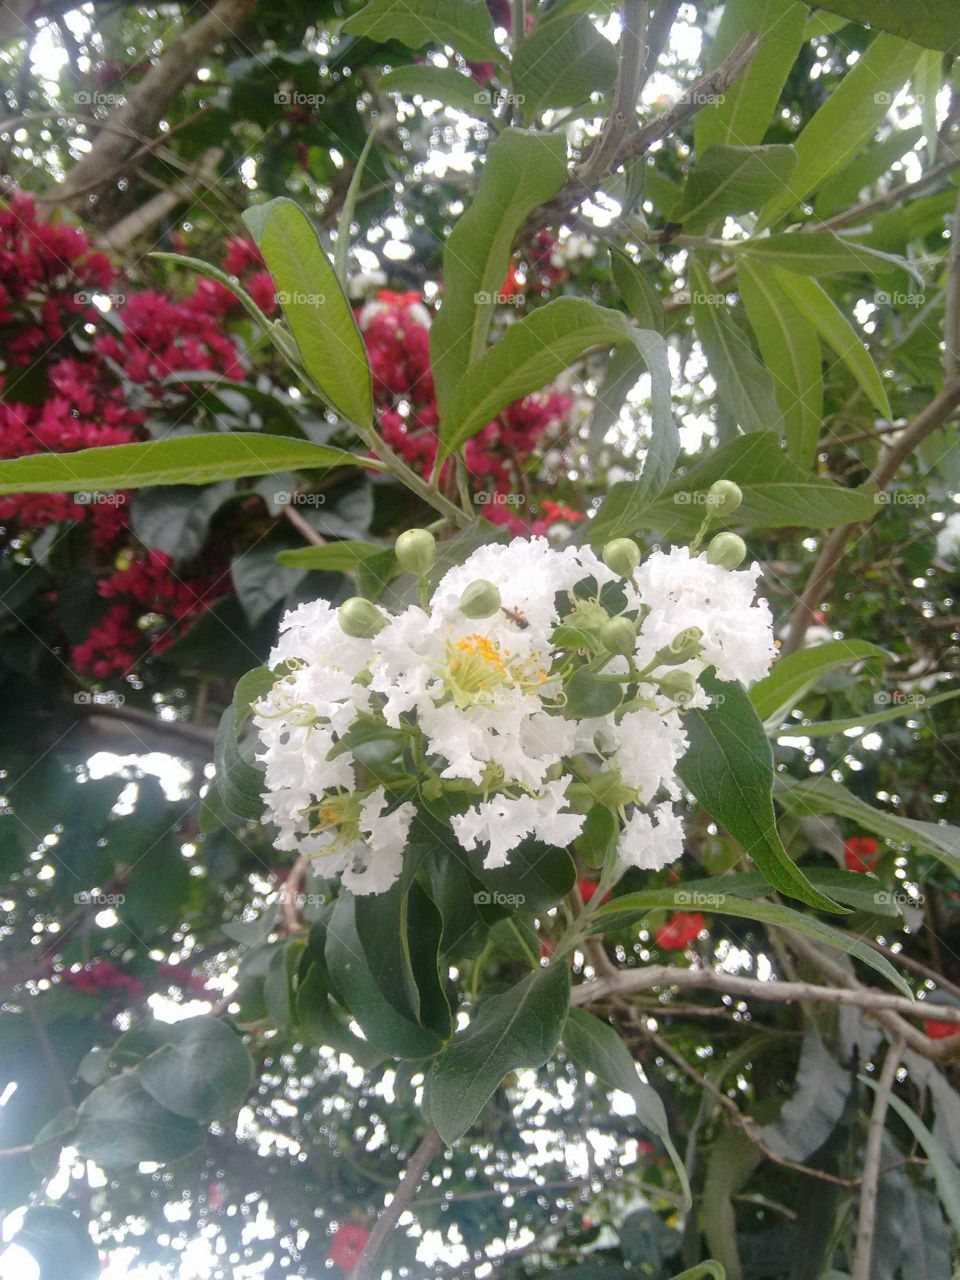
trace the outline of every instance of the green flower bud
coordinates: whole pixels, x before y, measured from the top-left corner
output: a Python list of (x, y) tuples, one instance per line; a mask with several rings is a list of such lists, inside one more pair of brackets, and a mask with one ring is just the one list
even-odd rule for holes
[(345, 601), (338, 610), (338, 618), (341, 629), (348, 635), (355, 638), (372, 638), (387, 625), (387, 619), (371, 602), (358, 595)]
[(440, 798), (444, 790), (442, 781), (438, 777), (430, 776), (425, 780), (421, 786), (421, 793), (426, 800), (436, 800)]
[(716, 535), (707, 546), (706, 555), (707, 560), (710, 564), (717, 565), (729, 570), (736, 569), (745, 559), (747, 552), (746, 544), (738, 535), (728, 532), (723, 532)]
[(604, 623), (599, 632), (599, 639), (604, 648), (614, 654), (625, 656), (632, 655), (636, 646), (636, 633), (634, 625), (625, 617), (614, 617)]
[(659, 650), (655, 656), (656, 662), (660, 665), (679, 665), (691, 659), (699, 657), (702, 649), (702, 631), (696, 627), (690, 627), (681, 632), (666, 646)]
[(680, 705), (686, 704), (693, 696), (697, 687), (695, 679), (690, 672), (680, 671), (670, 671), (657, 681), (661, 692)]
[(406, 531), (398, 536), (395, 543), (395, 552), (398, 564), (402, 570), (422, 577), (433, 565), (436, 554), (436, 538), (427, 529), (415, 528)]
[(501, 606), (501, 596), (497, 586), (486, 580), (478, 579), (467, 586), (460, 597), (459, 604), (460, 610), (466, 617), (476, 620), (487, 618), (498, 612)]
[(625, 578), (630, 577), (640, 562), (641, 556), (640, 549), (632, 539), (626, 538), (617, 538), (606, 544), (602, 550), (602, 558), (607, 567), (620, 576)]
[(743, 497), (741, 488), (736, 483), (722, 478), (712, 484), (707, 493), (707, 504), (714, 516), (724, 516), (732, 514), (741, 505)]

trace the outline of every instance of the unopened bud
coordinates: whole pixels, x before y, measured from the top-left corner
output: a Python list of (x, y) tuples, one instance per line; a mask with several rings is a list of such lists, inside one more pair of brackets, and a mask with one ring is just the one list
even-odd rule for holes
[(614, 617), (604, 623), (599, 632), (599, 639), (604, 648), (611, 653), (626, 656), (632, 655), (636, 646), (636, 633), (634, 625), (625, 617)]
[(484, 619), (497, 613), (501, 606), (501, 596), (497, 587), (487, 580), (478, 579), (468, 585), (463, 592), (459, 601), (460, 610), (467, 617), (474, 620)]
[(440, 779), (434, 776), (429, 776), (422, 784), (420, 790), (425, 800), (438, 800), (443, 793), (443, 785)]
[(641, 556), (639, 546), (630, 538), (617, 538), (606, 544), (602, 550), (602, 558), (607, 567), (620, 576), (625, 578), (630, 577), (640, 562)]
[(669, 644), (658, 651), (656, 655), (656, 661), (661, 665), (679, 665), (700, 655), (702, 648), (702, 631), (697, 627), (689, 627), (678, 634)]
[(743, 497), (742, 491), (737, 484), (729, 480), (722, 479), (713, 483), (710, 487), (707, 494), (707, 503), (713, 515), (718, 516), (730, 515), (740, 507)]
[(401, 569), (421, 577), (432, 567), (436, 554), (436, 538), (427, 529), (415, 528), (406, 531), (398, 536), (395, 543), (395, 555)]
[(660, 691), (667, 697), (679, 704), (683, 705), (690, 701), (696, 691), (696, 681), (690, 672), (676, 670), (668, 672), (658, 680)]
[(743, 561), (747, 554), (747, 548), (745, 542), (738, 535), (728, 532), (723, 532), (716, 535), (707, 546), (706, 553), (706, 558), (709, 563), (730, 570), (736, 569)]
[(348, 598), (340, 607), (338, 611), (339, 624), (344, 633), (355, 638), (372, 638), (387, 625), (387, 619), (371, 602), (360, 596)]

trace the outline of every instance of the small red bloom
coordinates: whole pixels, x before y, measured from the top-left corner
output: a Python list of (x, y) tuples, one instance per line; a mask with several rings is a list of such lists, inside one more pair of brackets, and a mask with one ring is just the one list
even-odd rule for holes
[(855, 836), (846, 840), (844, 848), (845, 865), (847, 870), (859, 873), (865, 873), (873, 871), (879, 859), (879, 847), (877, 838), (862, 836)]
[(339, 1226), (334, 1235), (328, 1257), (345, 1272), (351, 1271), (359, 1260), (369, 1235), (367, 1229), (361, 1225), (348, 1223)]
[(683, 950), (696, 939), (705, 926), (704, 916), (698, 912), (681, 912), (675, 914), (655, 932), (657, 945), (666, 950)]
[(936, 1020), (925, 1020), (923, 1025), (926, 1034), (929, 1038), (936, 1039), (944, 1038), (950, 1036), (960, 1033), (960, 1024)]
[[(582, 901), (586, 904), (590, 902), (596, 893), (599, 886), (597, 882), (591, 880), (581, 879), (577, 881), (577, 885)], [(606, 892), (600, 902), (606, 902), (610, 895)]]

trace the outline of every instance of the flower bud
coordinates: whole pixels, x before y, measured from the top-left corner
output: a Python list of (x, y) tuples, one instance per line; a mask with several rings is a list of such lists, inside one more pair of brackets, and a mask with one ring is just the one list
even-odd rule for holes
[(633, 624), (626, 617), (615, 617), (607, 620), (602, 626), (599, 633), (599, 639), (604, 648), (611, 653), (626, 656), (632, 655), (636, 646), (636, 632)]
[(695, 658), (699, 657), (702, 649), (702, 631), (697, 627), (689, 627), (679, 633), (672, 641), (657, 652), (655, 659), (659, 665), (678, 665)]
[(436, 554), (436, 538), (427, 529), (414, 528), (400, 534), (395, 543), (395, 555), (401, 569), (421, 577), (432, 567)]
[(466, 617), (476, 620), (487, 618), (498, 612), (501, 606), (501, 596), (497, 587), (487, 580), (478, 579), (468, 585), (463, 592), (459, 601), (460, 610)]
[(723, 532), (716, 535), (707, 546), (706, 553), (707, 560), (710, 564), (717, 565), (729, 570), (736, 569), (746, 557), (747, 549), (743, 539), (731, 532)]
[(722, 478), (712, 484), (707, 493), (707, 504), (714, 516), (724, 516), (732, 514), (741, 505), (743, 496), (742, 491), (736, 483)]
[(617, 538), (606, 544), (602, 550), (602, 558), (607, 567), (620, 576), (625, 578), (630, 577), (640, 562), (641, 554), (636, 542), (628, 538)]
[(667, 672), (658, 682), (660, 692), (680, 705), (685, 704), (690, 701), (696, 691), (696, 681), (690, 672), (676, 670)]
[(420, 789), (423, 797), (427, 800), (436, 800), (440, 798), (444, 790), (442, 781), (437, 776), (429, 776), (422, 784)]
[(345, 601), (338, 610), (338, 618), (340, 626), (344, 633), (355, 638), (372, 638), (387, 625), (387, 619), (371, 602), (358, 595)]

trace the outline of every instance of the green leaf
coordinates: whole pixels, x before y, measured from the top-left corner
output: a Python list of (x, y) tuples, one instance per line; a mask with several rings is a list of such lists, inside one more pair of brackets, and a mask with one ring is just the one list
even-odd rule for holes
[(639, 1077), (634, 1060), (615, 1029), (606, 1022), (583, 1010), (575, 1007), (570, 1009), (564, 1026), (562, 1038), (572, 1058), (579, 1066), (593, 1072), (605, 1087), (627, 1093), (635, 1101), (638, 1122), (660, 1139), (668, 1153), (681, 1184), (687, 1204), (691, 1204), (691, 1194), (685, 1167), (671, 1139), (665, 1108), (658, 1093)]
[(708, 272), (692, 257), (689, 270), (692, 307), (696, 330), (717, 388), (719, 400), (745, 432), (765, 431), (775, 427), (781, 420), (772, 377), (755, 352), (744, 330), (734, 321), (725, 295), (714, 290)]
[(917, 703), (905, 702), (882, 711), (830, 721), (792, 724), (777, 734), (778, 740), (801, 737), (820, 737), (861, 727), (865, 728), (869, 726), (894, 720), (907, 716), (916, 717), (934, 705), (951, 699), (960, 695), (960, 688), (927, 697), (923, 696), (921, 701)]
[(737, 242), (732, 247), (741, 254), (740, 269), (746, 260), (759, 268), (775, 265), (801, 275), (829, 276), (853, 273), (884, 274), (897, 270), (915, 271), (906, 260), (845, 238), (829, 230), (802, 232), (788, 232)]
[[(807, 873), (808, 878), (815, 887), (844, 905), (869, 914), (891, 918), (901, 916), (897, 904), (886, 895), (878, 900), (878, 881), (872, 877), (834, 867), (810, 867)], [(769, 894), (772, 887), (762, 872), (738, 872), (684, 882), (675, 890), (675, 906), (679, 909), (699, 908), (709, 910), (717, 895), (731, 894), (738, 897), (761, 898)]]
[(622, 688), (618, 684), (601, 682), (586, 665), (577, 669), (564, 687), (565, 698), (564, 717), (570, 719), (585, 719), (604, 716), (615, 711), (622, 700)]
[(442, 422), (446, 420), (448, 404), (465, 372), (483, 354), (496, 301), (506, 276), (515, 235), (531, 211), (557, 194), (566, 181), (566, 145), (562, 136), (535, 134), (512, 128), (504, 131), (488, 150), (482, 179), (473, 201), (447, 238), (443, 259), (444, 294), (442, 306), (430, 332), (430, 356)]
[(808, 1026), (804, 1034), (793, 1094), (782, 1107), (775, 1121), (761, 1127), (761, 1132), (768, 1146), (779, 1155), (800, 1162), (808, 1160), (830, 1137), (843, 1115), (852, 1086), (851, 1071), (840, 1066), (827, 1050), (816, 1027)]
[(897, 35), (930, 49), (953, 51), (960, 40), (960, 15), (953, 0), (923, 0), (923, 3), (905, 5), (896, 0), (817, 0), (818, 7), (860, 24), (868, 24), (876, 29)]
[(698, 234), (726, 215), (740, 214), (758, 209), (776, 194), (790, 177), (797, 165), (797, 155), (793, 147), (788, 145), (741, 146), (724, 144), (709, 145), (687, 178), (679, 205), (671, 212), (671, 222), (681, 223), (685, 234)]
[(81, 1155), (107, 1168), (135, 1166), (142, 1161), (168, 1162), (178, 1160), (196, 1150), (203, 1141), (203, 1129), (194, 1121), (177, 1115), (160, 1105), (144, 1090), (135, 1072), (121, 1074), (108, 1080), (90, 1093), (79, 1106), (77, 1128), (72, 1142)]
[(793, 305), (767, 272), (757, 270), (745, 256), (738, 264), (738, 288), (764, 363), (773, 377), (775, 395), (781, 412), (788, 453), (798, 465), (808, 470), (812, 467), (821, 432), (823, 408), (823, 383), (820, 342), (816, 329)]
[(514, 56), (512, 70), (514, 91), (521, 106), (525, 123), (533, 122), (546, 108), (575, 106), (587, 99), (592, 92), (605, 92), (612, 86), (617, 70), (617, 55), (615, 47), (599, 33), (591, 18), (585, 15), (564, 15), (540, 21), (531, 33), (520, 44)]
[(481, 88), (471, 75), (462, 73), (450, 67), (440, 67), (429, 65), (411, 65), (395, 68), (380, 77), (379, 89), (400, 94), (409, 99), (418, 94), (426, 100), (436, 100), (447, 106), (482, 119), (492, 118), (492, 94), (490, 90)]
[(523, 1067), (540, 1068), (553, 1054), (561, 1034), (569, 1007), (570, 975), (565, 963), (555, 963), (537, 970), (504, 993), (490, 996), (481, 1002), (465, 1032), (455, 1037), (433, 1064), (429, 1088), (429, 1116), (446, 1144), (451, 1147), (472, 1125), (506, 1074)]
[(167, 439), (86, 449), (64, 454), (42, 453), (0, 462), (0, 494), (50, 492), (103, 492), (144, 487), (151, 485), (205, 485), (219, 480), (265, 475), (276, 475), (288, 469), (326, 471), (338, 466), (370, 466), (372, 461), (334, 448), (292, 438), (239, 432), (180, 436)]
[[(777, 903), (716, 895), (717, 899), (708, 908), (711, 913), (748, 919), (767, 925), (789, 929), (855, 957), (881, 975), (910, 999), (913, 995), (911, 989), (886, 958), (860, 939), (824, 923), (814, 916), (802, 913)], [(653, 911), (677, 909), (677, 888), (648, 890), (624, 895), (600, 907), (593, 918), (592, 932), (600, 933), (627, 927), (642, 920)]]
[(776, 729), (797, 703), (818, 681), (822, 676), (842, 665), (870, 660), (889, 661), (891, 654), (871, 642), (853, 639), (831, 641), (778, 658), (769, 674), (750, 689), (750, 698), (757, 713), (767, 726)]
[(231, 561), (230, 576), (237, 599), (251, 624), (256, 625), (276, 606), (299, 587), (305, 575), (303, 570), (289, 567), (277, 567), (277, 548), (286, 545), (286, 538), (280, 530), (276, 530), (241, 552)]
[(508, 327), (502, 337), (465, 372), (450, 402), (440, 430), (444, 455), (457, 449), (513, 401), (541, 388), (593, 347), (631, 344), (641, 351), (650, 364), (659, 365), (660, 382), (669, 377), (665, 340), (658, 334), (638, 329), (619, 311), (605, 308), (587, 300), (571, 298), (555, 299)]
[(499, 62), (502, 56), (494, 40), (493, 23), (486, 5), (475, 0), (369, 0), (365, 7), (345, 21), (341, 30), (347, 34), (366, 37), (383, 44), (395, 40), (417, 50), (428, 44), (448, 44), (469, 60)]
[(601, 540), (593, 530), (608, 508), (629, 511), (632, 517), (617, 524), (617, 533), (628, 533), (642, 527), (660, 530), (675, 539), (686, 539), (696, 533), (702, 519), (706, 491), (716, 479), (733, 479), (743, 490), (744, 501), (729, 521), (740, 527), (776, 528), (781, 527), (826, 528), (868, 520), (876, 513), (875, 491), (871, 486), (846, 490), (797, 466), (782, 448), (776, 433), (767, 431), (737, 438), (698, 459), (683, 476), (672, 481), (658, 500), (633, 514), (629, 504), (636, 484), (628, 480), (614, 484), (588, 532), (592, 542)]
[(173, 1039), (143, 1060), (137, 1070), (139, 1083), (155, 1101), (177, 1115), (200, 1121), (226, 1120), (238, 1110), (246, 1098), (253, 1080), (253, 1065), (250, 1055), (239, 1036), (223, 1022), (211, 1017), (196, 1017), (176, 1023)]
[(908, 152), (914, 149), (924, 131), (922, 126), (918, 125), (908, 129), (894, 129), (889, 136), (862, 149), (837, 171), (836, 175), (823, 184), (817, 194), (814, 205), (817, 218), (826, 218), (856, 203), (861, 192), (874, 184), (897, 161)]
[[(569, 894), (576, 880), (576, 870), (567, 850), (529, 838), (524, 840), (511, 852), (509, 865), (497, 868), (488, 868), (478, 865), (474, 857), (468, 857), (470, 869), (488, 892), (475, 895), (475, 900), (482, 905), (482, 901), (496, 905), (501, 897), (513, 898), (515, 905), (526, 911), (544, 911), (554, 906)], [(462, 859), (465, 855), (453, 853)]]
[(724, 143), (751, 145), (763, 140), (788, 76), (801, 49), (807, 9), (791, 0), (727, 0), (709, 55), (709, 69), (716, 67), (746, 33), (755, 33), (761, 37), (760, 47), (751, 62), (717, 102), (705, 105), (696, 115), (695, 132), (696, 153), (701, 156), (709, 144)]
[(646, 365), (639, 351), (630, 345), (615, 348), (608, 358), (600, 391), (596, 398), (591, 419), (589, 449), (591, 458), (596, 462), (603, 450), (607, 433), (619, 420), (621, 411), (628, 396), (646, 370)]
[(309, 218), (292, 200), (281, 197), (246, 210), (242, 215), (274, 279), (281, 307), (299, 350), (303, 366), (323, 397), (351, 422), (365, 428), (373, 423), (372, 381), (364, 344), (347, 298)]
[(649, 278), (625, 251), (610, 245), (611, 268), (614, 281), (619, 292), (630, 313), (640, 328), (663, 333), (666, 327), (666, 317), (660, 296)]
[(825, 342), (845, 364), (870, 401), (881, 415), (889, 419), (892, 415), (887, 395), (878, 370), (864, 342), (844, 315), (818, 283), (774, 266), (771, 271), (777, 283), (796, 308), (817, 330)]
[[(873, 40), (854, 66), (844, 75), (830, 95), (804, 127), (795, 142), (799, 162), (793, 176), (779, 195), (773, 198), (762, 211), (759, 226), (765, 227), (773, 224), (831, 176), (837, 167), (872, 139), (878, 127), (888, 113), (893, 97), (913, 72), (919, 52), (916, 46), (882, 33)], [(857, 1), (857, 21), (861, 20), (864, 6)]]
[(348, 261), (352, 224), (367, 160), (376, 136), (376, 130), (371, 130), (356, 161), (344, 201), (337, 221), (337, 233), (333, 259), (333, 265), (336, 276), (344, 289), (347, 287)]
[[(37, 1280), (97, 1280), (101, 1270), (98, 1252), (81, 1220), (67, 1209), (50, 1205), (35, 1205), (26, 1211), (22, 1224), (10, 1241), (30, 1253), (38, 1267)], [(10, 1260), (11, 1275), (20, 1268)]]
[(237, 712), (232, 704), (224, 710), (219, 723), (214, 746), (215, 784), (221, 798), (229, 811), (238, 817), (259, 822), (263, 815), (263, 793), (266, 789), (263, 769), (248, 762), (241, 753), (238, 742)]
[(764, 728), (744, 688), (736, 682), (723, 682), (705, 673), (700, 682), (715, 701), (707, 710), (690, 710), (683, 719), (690, 745), (677, 766), (678, 776), (705, 809), (738, 840), (775, 889), (817, 908), (830, 911), (843, 910), (830, 898), (816, 890), (789, 858), (777, 832), (773, 803), (773, 756)]
[(708, 1260), (678, 1274), (671, 1280), (726, 1280), (726, 1271), (718, 1261)]
[(928, 165), (932, 165), (936, 162), (939, 143), (938, 132), (938, 114), (937, 99), (943, 85), (944, 59), (939, 51), (923, 50), (918, 60), (913, 77), (913, 85), (916, 98), (920, 105), (926, 144), (926, 157)]
[(344, 891), (338, 898), (328, 924), (325, 954), (332, 990), (339, 1003), (350, 1011), (360, 1026), (367, 1041), (376, 1048), (401, 1058), (418, 1058), (431, 1056), (441, 1047), (442, 1039), (435, 1032), (417, 1023), (413, 1014), (399, 1011), (384, 993), (371, 966), (370, 958), (358, 931), (356, 897)]
[[(941, 1202), (956, 1232), (960, 1232), (960, 1174), (952, 1158), (938, 1139), (915, 1113), (896, 1094), (891, 1092), (887, 1103), (901, 1118), (927, 1155)], [(878, 1088), (878, 1082), (860, 1074), (858, 1080), (876, 1092)]]
[(778, 779), (774, 791), (775, 799), (787, 812), (797, 814), (830, 814), (848, 818), (874, 834), (933, 856), (941, 860), (956, 873), (960, 873), (960, 827), (905, 818), (873, 808), (830, 778), (820, 777), (799, 781), (783, 778)]
[(303, 981), (298, 984), (295, 1000), (295, 1019), (298, 1032), (307, 1036), (312, 1043), (329, 1047), (348, 1054), (362, 1067), (372, 1068), (383, 1062), (386, 1056), (351, 1031), (344, 1021), (336, 1013), (328, 997), (328, 984), (322, 963), (310, 963)]
[(281, 565), (304, 569), (340, 572), (356, 572), (363, 568), (387, 583), (397, 571), (395, 555), (392, 548), (379, 544), (353, 540), (344, 540), (330, 543), (323, 546), (311, 546), (281, 551), (276, 558)]

